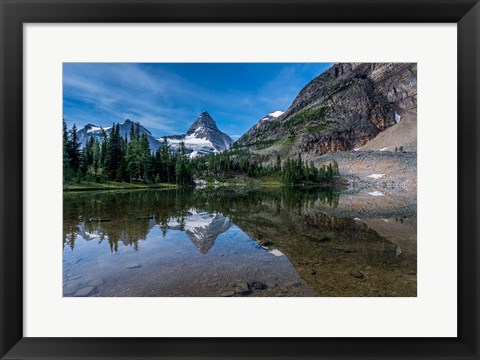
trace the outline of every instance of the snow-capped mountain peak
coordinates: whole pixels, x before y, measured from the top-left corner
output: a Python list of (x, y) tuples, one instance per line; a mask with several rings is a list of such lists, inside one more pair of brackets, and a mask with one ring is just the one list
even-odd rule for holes
[(211, 153), (216, 153), (221, 152), (229, 148), (233, 141), (228, 135), (219, 130), (215, 121), (208, 113), (209, 112), (203, 111), (190, 127), (185, 135), (178, 135), (167, 137), (169, 143), (174, 149), (179, 147), (180, 143), (183, 141), (190, 157), (194, 157)]
[(187, 132), (187, 136), (196, 133), (197, 137), (202, 135), (209, 131), (215, 131), (220, 132), (215, 121), (213, 119), (208, 112), (204, 111), (199, 116), (190, 127)]
[[(78, 138), (83, 148), (87, 142), (92, 136), (100, 142), (104, 141), (103, 140), (102, 127), (90, 123), (78, 131)], [(150, 131), (141, 125), (139, 123), (139, 132), (140, 136), (145, 135), (148, 140), (150, 148), (152, 152), (157, 150), (160, 144), (160, 143), (157, 139), (153, 137)], [(134, 125), (137, 124), (129, 119), (127, 119), (122, 123), (118, 124), (119, 128), (119, 132), (121, 137), (129, 139), (132, 126), (136, 126)], [(103, 129), (108, 137), (111, 133), (113, 126), (103, 127)]]
[[(229, 148), (233, 141), (228, 135), (219, 130), (216, 123), (210, 115), (206, 111), (201, 113), (188, 130), (186, 134), (167, 136), (167, 140), (173, 151), (178, 150), (181, 142), (184, 142), (186, 150), (188, 156), (193, 157), (199, 156), (211, 153), (216, 153), (221, 152)], [(78, 131), (78, 137), (82, 147), (86, 145), (88, 139), (92, 136), (99, 141), (103, 141), (102, 127), (90, 123)], [(147, 137), (151, 151), (154, 152), (158, 149), (163, 141), (163, 137), (154, 137), (148, 129), (139, 124), (139, 130), (140, 136), (144, 135)], [(136, 123), (127, 118), (124, 122), (119, 124), (120, 134), (123, 137), (129, 139), (130, 133), (132, 126), (136, 126)], [(108, 127), (103, 127), (103, 129), (108, 136), (112, 130), (112, 126)]]

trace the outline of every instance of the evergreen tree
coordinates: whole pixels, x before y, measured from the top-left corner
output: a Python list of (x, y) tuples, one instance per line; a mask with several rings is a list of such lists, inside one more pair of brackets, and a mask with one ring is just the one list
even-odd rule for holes
[(176, 184), (183, 186), (188, 186), (193, 185), (194, 181), (194, 176), (193, 172), (194, 172), (193, 160), (189, 159), (186, 155), (185, 143), (181, 142), (178, 152), (175, 157), (175, 166)]
[(148, 181), (149, 179), (152, 162), (152, 158), (151, 153), (149, 146), (148, 140), (145, 134), (143, 134), (139, 145), (139, 153), (141, 164), (143, 176), (144, 181)]
[(101, 131), (101, 136), (102, 140), (100, 148), (100, 166), (104, 173), (105, 175), (106, 169), (106, 158), (108, 142), (108, 137), (106, 131), (105, 131), (102, 126)]
[(92, 165), (93, 161), (93, 145), (95, 140), (93, 136), (90, 136), (86, 143), (85, 150), (83, 158), (84, 162), (84, 166), (87, 168)]
[(170, 183), (171, 181), (171, 174), (173, 173), (171, 167), (171, 158), (170, 147), (168, 143), (167, 137), (163, 137), (163, 140), (160, 146), (159, 151), (161, 171), (160, 175), (161, 181), (166, 181), (164, 182)]
[(129, 182), (133, 182), (134, 179), (138, 179), (140, 174), (140, 160), (138, 155), (139, 151), (138, 142), (134, 133), (132, 134), (135, 136), (131, 136), (130, 141), (127, 146), (126, 155), (126, 159), (127, 169), (129, 177)]
[(87, 149), (85, 146), (81, 151), (81, 158), (82, 160), (80, 164), (79, 171), (83, 178), (87, 175), (88, 167), (86, 159), (87, 159)]
[(70, 165), (71, 161), (69, 155), (69, 138), (67, 126), (65, 121), (63, 121), (63, 178), (64, 182), (69, 180), (72, 176), (72, 169)]
[(127, 141), (127, 136), (124, 138), (120, 136), (120, 132), (118, 132), (119, 140), (119, 164), (117, 168), (116, 175), (116, 180), (119, 181), (128, 181), (128, 175), (127, 164), (126, 155), (128, 140)]
[(333, 174), (334, 176), (338, 176), (340, 175), (339, 168), (337, 161), (334, 159), (332, 160)]
[(81, 145), (78, 138), (77, 128), (74, 123), (70, 132), (70, 137), (68, 143), (67, 150), (71, 169), (75, 172), (79, 170), (82, 161), (81, 150), (80, 151)]
[(277, 154), (275, 167), (274, 170), (276, 172), (280, 172), (281, 170), (281, 159), (279, 154)]
[(278, 153), (273, 160), (267, 156), (251, 153), (248, 149), (244, 149), (234, 146), (228, 150), (221, 153), (215, 153), (195, 158), (189, 158), (186, 153), (185, 143), (180, 143), (178, 152), (171, 151), (167, 138), (165, 136), (155, 154), (151, 152), (147, 135), (140, 133), (140, 126), (138, 122), (131, 126), (129, 134), (120, 135), (120, 125), (114, 123), (108, 134), (103, 128), (100, 139), (91, 136), (87, 141), (83, 150), (79, 141), (77, 129), (75, 124), (69, 132), (64, 121), (63, 126), (63, 152), (64, 182), (75, 177), (79, 180), (93, 175), (96, 181), (107, 179), (116, 181), (173, 182), (181, 186), (189, 186), (193, 184), (195, 176), (199, 178), (212, 178), (216, 180), (228, 179), (240, 175), (254, 178), (267, 176), (278, 177), (285, 184), (293, 185), (300, 184), (322, 184), (331, 183), (339, 173), (338, 163), (334, 160), (329, 164), (317, 167), (313, 161), (303, 161), (300, 155), (295, 158), (286, 158), (283, 163)]
[(92, 165), (94, 176), (97, 177), (99, 172), (99, 169), (101, 161), (101, 154), (100, 145), (98, 141), (99, 140), (95, 140), (92, 147)]

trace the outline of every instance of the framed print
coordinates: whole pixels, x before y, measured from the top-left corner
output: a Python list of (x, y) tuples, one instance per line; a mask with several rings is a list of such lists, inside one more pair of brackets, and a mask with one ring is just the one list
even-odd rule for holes
[(479, 358), (478, 277), (479, 32), (480, 6), (477, 1), (298, 2), (110, 1), (1, 1), (1, 87), (1, 322), (0, 353), (2, 358), (314, 358)]

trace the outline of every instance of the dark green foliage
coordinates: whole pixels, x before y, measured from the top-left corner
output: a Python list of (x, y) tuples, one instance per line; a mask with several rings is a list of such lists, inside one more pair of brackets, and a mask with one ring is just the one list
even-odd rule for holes
[(338, 164), (334, 172), (334, 168), (331, 164), (317, 168), (312, 161), (309, 162), (300, 160), (301, 158), (296, 159), (298, 160), (288, 159), (283, 163), (283, 168), (281, 180), (285, 184), (304, 184), (327, 183), (332, 182), (335, 176), (338, 176)]
[(323, 106), (319, 108), (314, 107), (303, 110), (292, 116), (286, 121), (282, 125), (283, 128), (290, 130), (302, 123), (310, 121), (315, 121), (322, 120), (328, 112), (329, 108), (328, 106)]
[(320, 124), (316, 125), (307, 128), (307, 132), (311, 134), (317, 133), (327, 129), (329, 128), (329, 124), (325, 123)]
[(269, 148), (276, 145), (289, 146), (292, 144), (297, 140), (298, 136), (296, 135), (291, 135), (287, 137), (281, 137), (276, 139), (270, 140), (259, 141), (254, 144), (256, 148), (256, 149), (260, 150)]
[(193, 160), (196, 176), (201, 178), (219, 180), (224, 180), (239, 175), (255, 178), (264, 177), (278, 178), (283, 184), (327, 184), (332, 183), (335, 177), (339, 176), (338, 165), (334, 160), (329, 166), (316, 167), (313, 162), (302, 161), (301, 158), (294, 159), (287, 159), (282, 163), (280, 156), (277, 155), (275, 162), (268, 163), (260, 156), (254, 155), (245, 149), (231, 149), (219, 154), (211, 154), (204, 157)]
[(284, 138), (277, 138), (277, 139), (261, 141), (262, 142), (258, 142), (254, 145), (256, 145), (257, 149), (265, 149), (270, 147), (276, 145), (280, 144), (284, 142)]
[(144, 134), (140, 138), (139, 129), (139, 123), (132, 127), (130, 133), (130, 140), (126, 146), (125, 155), (123, 156), (124, 162), (121, 167), (122, 173), (120, 174), (123, 179), (128, 178), (128, 182), (152, 182), (152, 171), (154, 159), (150, 150), (148, 140)]
[(101, 159), (100, 146), (99, 141), (95, 140), (92, 146), (92, 167), (94, 174), (95, 178), (98, 174), (98, 173), (100, 166)]
[(274, 169), (276, 171), (281, 171), (281, 158), (279, 154), (277, 154), (276, 161)]
[(176, 177), (176, 173), (175, 169), (176, 161), (175, 155), (170, 151), (170, 147), (165, 136), (159, 148), (154, 155), (152, 161), (152, 174), (154, 178), (154, 182), (173, 183)]
[(180, 143), (180, 148), (176, 157), (175, 170), (176, 184), (182, 186), (193, 185), (194, 181), (193, 170), (193, 166), (191, 161), (186, 157), (186, 153), (184, 141)]
[(63, 174), (64, 182), (69, 180), (72, 178), (73, 172), (73, 171), (70, 165), (69, 148), (69, 136), (66, 123), (63, 120)]
[(282, 182), (286, 184), (304, 184), (327, 183), (331, 183), (335, 177), (339, 175), (338, 168), (338, 164), (334, 161), (327, 166), (316, 167), (313, 162), (302, 161), (298, 156), (297, 160), (287, 159), (283, 164), (281, 175)]
[(79, 170), (82, 162), (82, 156), (81, 145), (78, 139), (78, 135), (76, 125), (74, 124), (70, 132), (67, 143), (67, 153), (71, 169), (75, 172)]
[(280, 180), (286, 184), (330, 184), (338, 173), (338, 165), (333, 163), (326, 167), (317, 167), (311, 162), (305, 162), (299, 158), (295, 160), (287, 159), (282, 162), (279, 154), (274, 161), (269, 162), (267, 158), (253, 154), (248, 150), (234, 146), (230, 149), (221, 153), (192, 158), (187, 157), (185, 145), (181, 143), (178, 152), (172, 152), (165, 136), (157, 151), (152, 154), (146, 135), (140, 136), (138, 123), (132, 127), (128, 138), (121, 137), (119, 125), (114, 124), (109, 135), (103, 130), (101, 142), (92, 137), (87, 142), (85, 147), (81, 151), (75, 124), (69, 133), (64, 124), (64, 176), (65, 180), (77, 179), (98, 182), (107, 181), (115, 181), (133, 183), (174, 183), (180, 186), (193, 186), (195, 178), (207, 180), (226, 180), (239, 176), (254, 178), (268, 177)]
[(119, 125), (113, 124), (112, 131), (111, 131), (106, 143), (105, 150), (106, 152), (104, 161), (104, 166), (108, 179), (115, 180), (117, 179), (117, 171), (120, 166), (121, 161), (124, 156), (122, 143), (123, 139), (121, 138), (120, 133)]

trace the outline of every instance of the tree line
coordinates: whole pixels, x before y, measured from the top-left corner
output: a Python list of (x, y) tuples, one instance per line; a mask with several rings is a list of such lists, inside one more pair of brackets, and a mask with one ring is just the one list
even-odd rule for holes
[(213, 180), (224, 181), (236, 176), (244, 176), (253, 178), (266, 177), (276, 178), (285, 184), (316, 183), (331, 183), (335, 177), (339, 175), (338, 164), (334, 161), (327, 165), (318, 167), (312, 162), (303, 161), (300, 157), (282, 161), (279, 154), (273, 162), (251, 153), (248, 149), (238, 148), (235, 143), (230, 149), (220, 153), (213, 153), (201, 157), (189, 158), (183, 141), (176, 150), (172, 149), (165, 136), (156, 152), (151, 151), (148, 140), (145, 134), (140, 135), (139, 124), (132, 125), (128, 136), (120, 136), (120, 124), (114, 124), (109, 134), (102, 128), (100, 139), (93, 136), (88, 137), (84, 148), (80, 142), (77, 128), (75, 124), (69, 130), (64, 120), (63, 125), (63, 166), (64, 182), (75, 181), (88, 181), (103, 182), (107, 181), (153, 183), (174, 183), (181, 186), (190, 186), (194, 184), (195, 179)]

